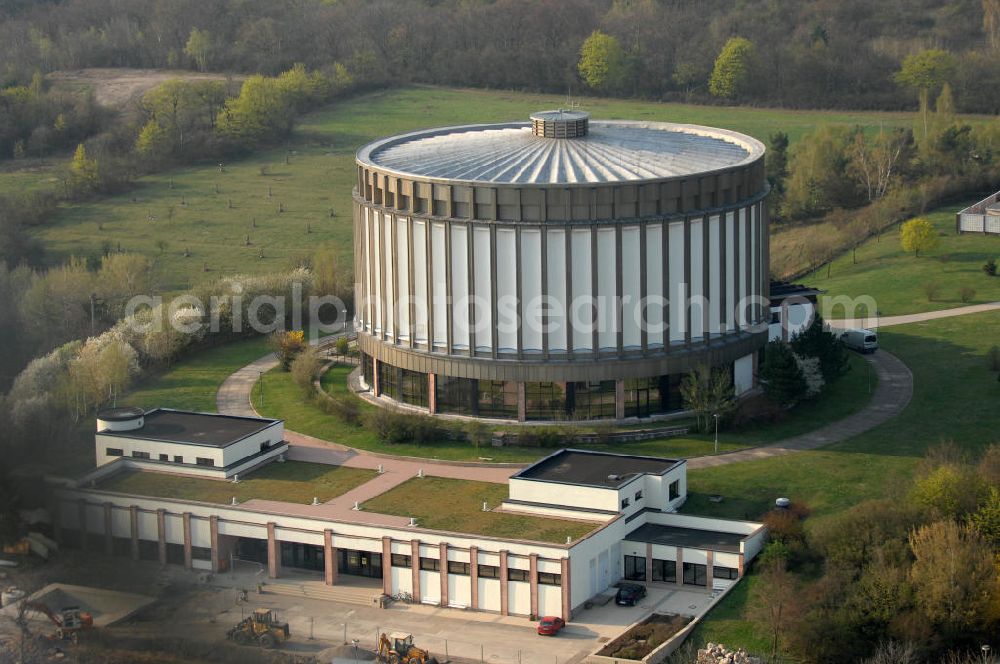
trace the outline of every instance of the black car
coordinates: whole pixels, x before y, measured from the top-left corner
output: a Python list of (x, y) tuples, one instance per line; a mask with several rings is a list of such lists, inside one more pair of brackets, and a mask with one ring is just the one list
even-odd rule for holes
[(634, 606), (641, 599), (646, 596), (646, 588), (642, 585), (630, 583), (624, 583), (620, 585), (615, 597), (616, 604), (622, 606)]

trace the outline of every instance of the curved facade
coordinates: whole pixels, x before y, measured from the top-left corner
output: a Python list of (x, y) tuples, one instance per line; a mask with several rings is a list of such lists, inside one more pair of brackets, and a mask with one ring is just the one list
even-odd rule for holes
[(722, 130), (668, 123), (592, 121), (582, 112), (537, 113), (529, 122), (434, 129), (383, 139), (363, 147), (357, 155), (358, 179), (354, 194), (358, 337), (366, 381), (376, 393), (432, 411), (514, 419), (619, 418), (679, 410), (678, 379), (699, 363), (733, 365), (738, 389), (750, 387), (754, 354), (766, 341), (768, 241), (763, 146), (752, 138)]

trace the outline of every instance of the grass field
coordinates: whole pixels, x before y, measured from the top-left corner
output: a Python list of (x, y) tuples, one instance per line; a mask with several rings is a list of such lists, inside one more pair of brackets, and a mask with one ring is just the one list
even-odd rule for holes
[(265, 355), (268, 351), (268, 339), (262, 336), (246, 340), (236, 341), (195, 353), (178, 362), (168, 369), (149, 377), (135, 388), (128, 396), (129, 403), (147, 408), (164, 407), (205, 412), (216, 412), (216, 392), (227, 377), (241, 367)]
[[(497, 507), (508, 495), (507, 485), (436, 477), (424, 477), (411, 479), (363, 504), (364, 510), (378, 513), (417, 518), (419, 526), (430, 529), (507, 538), (557, 543), (565, 543), (567, 536), (575, 540), (595, 529), (600, 524), (550, 518), (482, 511), (482, 505), (485, 500), (491, 509)], [(449, 505), (447, 510), (440, 509), (443, 504)]]
[(160, 473), (132, 471), (114, 475), (97, 488), (104, 490), (148, 496), (224, 504), (228, 504), (234, 495), (240, 503), (255, 498), (305, 504), (310, 504), (315, 496), (323, 503), (343, 494), (375, 477), (376, 471), (301, 462), (288, 461), (284, 463), (272, 463), (248, 475), (237, 484), (224, 481)]
[[(1000, 259), (1000, 237), (971, 234), (955, 234), (955, 213), (972, 201), (938, 209), (926, 215), (938, 232), (938, 247), (918, 257), (904, 253), (900, 245), (898, 228), (889, 229), (879, 240), (871, 239), (858, 249), (856, 265), (850, 252), (836, 259), (829, 268), (825, 267), (807, 276), (803, 281), (827, 292), (825, 297), (870, 295), (876, 300), (878, 309), (886, 316), (921, 312), (963, 306), (959, 291), (964, 287), (975, 289), (975, 295), (969, 303), (1000, 301), (1000, 277), (989, 277), (981, 269), (988, 258)], [(928, 299), (924, 287), (930, 283), (938, 284), (941, 293), (932, 300)], [(837, 309), (833, 317), (844, 318), (843, 309)]]
[[(159, 283), (166, 292), (181, 290), (198, 281), (227, 274), (270, 271), (284, 268), (320, 243), (334, 243), (348, 255), (352, 250), (351, 191), (355, 176), (353, 161), (356, 148), (377, 137), (428, 126), (524, 119), (533, 111), (565, 104), (563, 97), (509, 92), (419, 87), (378, 92), (351, 99), (305, 117), (285, 146), (226, 164), (222, 173), (216, 163), (186, 168), (142, 178), (131, 192), (98, 201), (64, 206), (40, 235), (53, 257), (100, 254), (103, 245), (144, 253), (154, 260)], [(821, 123), (868, 127), (910, 125), (912, 114), (788, 110), (698, 106), (635, 101), (583, 98), (580, 103), (597, 118), (627, 118), (697, 123), (739, 130), (766, 141), (771, 132), (783, 130), (795, 141)]]
[[(813, 511), (806, 528), (844, 509), (869, 499), (898, 495), (908, 490), (914, 469), (921, 455), (930, 447), (951, 439), (975, 456), (1000, 439), (1000, 412), (996, 407), (1000, 392), (997, 374), (988, 369), (984, 355), (997, 338), (983, 331), (1000, 329), (1000, 311), (883, 329), (880, 345), (901, 358), (914, 373), (914, 396), (909, 406), (899, 417), (855, 438), (817, 450), (782, 457), (689, 472), (688, 483), (691, 494), (686, 509), (705, 514), (739, 518), (757, 516), (782, 495), (805, 504)], [(733, 646), (745, 643), (757, 648), (760, 638), (743, 617), (747, 594), (745, 589), (729, 595), (692, 637), (700, 642), (711, 640)], [(706, 496), (716, 493), (726, 496), (721, 504), (708, 503)]]
[[(388, 445), (381, 442), (367, 428), (348, 425), (306, 400), (287, 372), (273, 370), (263, 376), (265, 403), (261, 408), (259, 383), (253, 394), (254, 407), (265, 416), (284, 419), (289, 429), (352, 447), (392, 454), (454, 460), (475, 460), (486, 457), (498, 462), (531, 462), (551, 452), (548, 448), (513, 447), (477, 449), (465, 442), (447, 440), (425, 445), (401, 444)], [(774, 425), (760, 426), (745, 430), (720, 432), (720, 453), (767, 443), (809, 431), (841, 418), (863, 407), (869, 399), (869, 381), (873, 390), (877, 380), (860, 356), (851, 355), (851, 371), (830, 386), (823, 399), (798, 406), (786, 421)], [(713, 434), (689, 434), (684, 436), (631, 443), (601, 444), (581, 444), (580, 447), (602, 451), (675, 457), (699, 456), (714, 453)], [(322, 385), (332, 395), (355, 397), (349, 393), (345, 380), (352, 367), (336, 366), (323, 376)], [(362, 412), (368, 412), (375, 407), (361, 402)]]

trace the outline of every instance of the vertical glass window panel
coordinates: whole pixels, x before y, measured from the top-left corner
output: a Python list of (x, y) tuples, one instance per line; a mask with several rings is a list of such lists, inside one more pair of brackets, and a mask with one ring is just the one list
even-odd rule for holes
[(474, 256), (473, 265), (475, 285), (476, 311), (475, 332), (476, 350), (488, 352), (492, 350), (492, 331), (493, 327), (492, 312), (492, 286), (490, 232), (489, 228), (483, 227), (474, 227), (473, 244)]
[(697, 339), (705, 333), (703, 317), (705, 304), (704, 299), (705, 295), (703, 279), (703, 238), (702, 219), (689, 220), (690, 228), (690, 236), (691, 248), (690, 252), (691, 262), (690, 278), (691, 284), (690, 311), (691, 337)]
[(563, 418), (566, 413), (566, 398), (564, 384), (555, 382), (527, 382), (525, 386), (526, 418), (530, 420), (553, 420)]
[(592, 325), (593, 317), (592, 280), (591, 233), (590, 229), (574, 230), (572, 232), (572, 300), (568, 311), (574, 351), (589, 351), (593, 349)]
[(543, 347), (542, 338), (542, 328), (543, 322), (541, 300), (542, 291), (541, 274), (541, 231), (534, 229), (523, 229), (521, 233), (521, 296), (522, 318), (522, 347), (525, 352), (540, 353)]
[(396, 301), (397, 306), (398, 338), (405, 340), (409, 340), (410, 316), (409, 310), (410, 300), (410, 281), (409, 240), (408, 223), (405, 218), (398, 218), (396, 222), (396, 246), (398, 277), (398, 293)]
[(374, 281), (375, 291), (374, 295), (375, 309), (375, 323), (374, 328), (376, 333), (381, 333), (382, 329), (383, 298), (382, 277), (382, 240), (383, 236), (380, 223), (381, 215), (373, 212), (372, 215), (372, 231), (374, 266)]
[(622, 228), (622, 315), (623, 347), (627, 349), (636, 349), (641, 348), (641, 330), (642, 322), (641, 297), (641, 262), (640, 230), (638, 226)]
[(669, 338), (671, 342), (681, 342), (685, 339), (686, 321), (685, 316), (686, 298), (684, 252), (685, 240), (683, 222), (669, 224), (669, 250), (670, 254), (668, 258), (669, 275), (669, 290), (667, 294), (669, 301)]
[[(747, 297), (747, 278), (746, 280), (748, 254), (746, 250), (748, 240), (746, 231), (747, 221), (747, 208), (742, 208), (739, 210), (738, 227), (738, 241), (736, 249), (739, 253), (740, 257), (740, 266), (738, 272), (738, 300), (744, 303)], [(740, 306), (738, 313), (738, 323), (741, 328), (746, 327), (746, 306)]]
[[(757, 206), (755, 205), (750, 207), (750, 227), (751, 257), (751, 272), (749, 288), (749, 295), (752, 297), (759, 295), (760, 291), (760, 265), (761, 265), (759, 253), (760, 249), (760, 244), (758, 240), (758, 227)], [(759, 317), (757, 313), (759, 306), (755, 303), (751, 309), (751, 322), (755, 322)]]
[(709, 220), (709, 256), (710, 260), (709, 279), (709, 333), (716, 334), (720, 333), (721, 313), (721, 298), (722, 294), (721, 283), (721, 254), (720, 217), (712, 216)]
[(737, 277), (736, 272), (735, 249), (735, 229), (734, 212), (729, 212), (726, 216), (726, 246), (725, 250), (726, 256), (726, 310), (724, 314), (724, 321), (728, 330), (733, 330), (735, 318), (734, 314), (736, 302), (736, 290), (735, 285)]
[(394, 281), (396, 256), (393, 251), (394, 228), (392, 219), (387, 213), (383, 218), (384, 244), (383, 242), (385, 293), (385, 305), (386, 334), (390, 339), (394, 339), (397, 332), (395, 325), (395, 314), (397, 295)]
[(513, 381), (499, 381), (475, 380), (477, 393), (476, 414), (482, 417), (513, 419), (517, 419), (517, 384)]
[(617, 266), (615, 230), (611, 228), (598, 228), (597, 247), (598, 290), (599, 297), (598, 304), (599, 319), (598, 324), (598, 342), (601, 350), (617, 350), (617, 331), (618, 333), (617, 312), (618, 303), (617, 296)]
[(431, 228), (431, 252), (432, 280), (431, 289), (432, 293), (433, 341), (434, 347), (444, 347), (447, 343), (447, 281), (446, 272), (447, 264), (445, 234), (445, 225), (440, 223), (432, 223)]
[(371, 280), (372, 280), (371, 239), (369, 216), (369, 210), (366, 206), (362, 208), (363, 220), (363, 254), (364, 276), (362, 280), (364, 298), (361, 302), (362, 308), (362, 325), (365, 330), (371, 332), (373, 328), (372, 321), (373, 315), (372, 311), (373, 307), (373, 302)]
[(427, 343), (429, 307), (427, 284), (426, 225), (424, 221), (414, 220), (412, 225), (413, 249), (414, 313), (415, 319), (414, 326), (415, 342), (420, 343)]
[(516, 247), (516, 235), (514, 229), (497, 229), (496, 234), (496, 253), (497, 303), (498, 311), (497, 326), (498, 352), (517, 352), (517, 330), (519, 323), (517, 316)]
[(549, 347), (550, 352), (563, 352), (567, 350), (568, 322), (567, 310), (568, 302), (566, 287), (566, 230), (549, 230), (547, 240), (547, 280)]
[(665, 258), (662, 254), (662, 226), (658, 224), (649, 224), (646, 228), (646, 300), (644, 310), (644, 318), (647, 329), (647, 344), (651, 347), (661, 346), (664, 342), (664, 312), (663, 273)]
[(470, 336), (468, 269), (469, 268), (467, 226), (454, 223), (451, 227), (451, 268), (452, 312), (452, 341), (454, 349), (465, 350), (469, 348)]

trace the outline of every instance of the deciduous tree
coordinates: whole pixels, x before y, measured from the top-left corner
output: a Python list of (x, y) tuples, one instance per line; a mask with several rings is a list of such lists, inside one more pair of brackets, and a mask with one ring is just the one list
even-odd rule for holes
[(618, 39), (599, 30), (595, 30), (584, 42), (581, 48), (579, 61), (577, 66), (580, 76), (588, 86), (594, 89), (607, 92), (621, 87), (625, 76), (626, 60), (624, 51)]
[(937, 246), (939, 240), (936, 232), (930, 221), (924, 218), (916, 218), (903, 223), (900, 230), (900, 238), (902, 249), (907, 252), (913, 252), (915, 257), (919, 257), (920, 253), (932, 250)]
[(695, 367), (681, 382), (680, 391), (686, 408), (694, 412), (700, 429), (708, 430), (716, 413), (723, 419), (732, 413), (736, 406), (732, 375), (728, 368), (713, 368), (703, 364)]
[(726, 42), (715, 61), (714, 67), (709, 80), (709, 91), (714, 96), (729, 99), (737, 99), (744, 93), (750, 82), (752, 69), (756, 55), (755, 44), (744, 37), (733, 37)]

